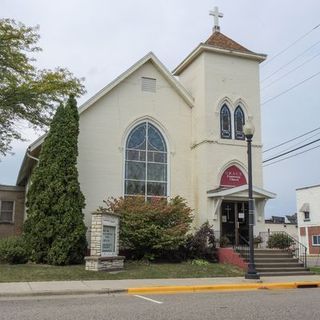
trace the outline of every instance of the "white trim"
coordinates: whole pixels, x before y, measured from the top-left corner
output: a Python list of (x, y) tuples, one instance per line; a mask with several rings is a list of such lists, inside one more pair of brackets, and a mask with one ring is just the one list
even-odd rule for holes
[[(7, 199), (4, 199), (0, 200), (0, 224), (3, 223), (14, 224), (15, 220), (15, 214), (16, 202), (15, 200)], [(12, 202), (13, 202), (12, 216), (12, 220), (10, 221), (1, 220), (2, 207), (2, 203), (3, 201)]]
[[(232, 196), (243, 191), (248, 190), (248, 184), (237, 187), (231, 188), (215, 192), (208, 192), (207, 196), (210, 197), (221, 197)], [(253, 186), (253, 192), (257, 194), (261, 195), (265, 198), (275, 198), (276, 196), (277, 195), (273, 193), (258, 187)]]
[(153, 52), (150, 52), (133, 65), (127, 70), (123, 73), (98, 92), (83, 104), (79, 108), (79, 115), (90, 107), (97, 101), (109, 92), (148, 61), (151, 61), (154, 65), (172, 86), (175, 90), (190, 107), (194, 107), (194, 99), (187, 91), (174, 77), (161, 62), (154, 54)]
[[(317, 247), (320, 246), (320, 239), (320, 234), (318, 235), (312, 235), (312, 247), (313, 246)], [(318, 237), (318, 239), (319, 241), (318, 240), (319, 243), (315, 244), (314, 242), (314, 238), (313, 237)]]
[(263, 54), (253, 53), (246, 53), (238, 51), (219, 48), (208, 45), (206, 45), (202, 43), (201, 43), (171, 72), (176, 76), (179, 76), (189, 64), (191, 64), (194, 60), (196, 58), (203, 52), (206, 51), (223, 54), (237, 56), (241, 58), (244, 58), (258, 61), (260, 63), (266, 60), (267, 56)]
[[(166, 144), (167, 154), (167, 193), (166, 197), (169, 198), (171, 197), (171, 156), (172, 154), (170, 148), (170, 142), (166, 134), (166, 130), (160, 125), (158, 121), (154, 121), (152, 117), (146, 116), (136, 120), (129, 125), (125, 130), (122, 139), (122, 145), (121, 149), (122, 153), (122, 177), (121, 181), (122, 185), (122, 196), (125, 196), (125, 174), (126, 152), (126, 146), (127, 140), (130, 134), (135, 127), (143, 123), (149, 123), (156, 127), (161, 134)], [(147, 181), (147, 175), (146, 173), (145, 181)], [(145, 191), (145, 197), (148, 195), (146, 195), (147, 189)], [(147, 158), (147, 151), (146, 156)], [(146, 168), (147, 171), (147, 165)]]

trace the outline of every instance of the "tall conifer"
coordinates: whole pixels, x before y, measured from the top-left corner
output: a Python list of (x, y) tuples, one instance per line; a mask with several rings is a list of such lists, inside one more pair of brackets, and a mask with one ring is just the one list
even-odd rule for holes
[(77, 143), (79, 131), (79, 117), (75, 97), (70, 97), (66, 105), (59, 106), (53, 119), (48, 133), (43, 144), (39, 158), (39, 162), (31, 176), (31, 184), (27, 194), (27, 218), (24, 228), (24, 236), (31, 249), (31, 257), (33, 261), (59, 265), (78, 263), (82, 262), (86, 247), (85, 227), (83, 218), (84, 198), (78, 180), (77, 162), (78, 148)]

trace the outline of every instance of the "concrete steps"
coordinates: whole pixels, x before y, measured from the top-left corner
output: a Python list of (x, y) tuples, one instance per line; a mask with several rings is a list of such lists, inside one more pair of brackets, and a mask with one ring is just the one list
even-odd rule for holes
[[(255, 249), (255, 263), (257, 272), (262, 276), (275, 276), (298, 275), (311, 275), (313, 274), (309, 269), (304, 267), (303, 263), (299, 262), (298, 259), (293, 257), (292, 253), (284, 250), (274, 249)], [(240, 249), (239, 253), (244, 260), (248, 262), (248, 251), (241, 251)]]

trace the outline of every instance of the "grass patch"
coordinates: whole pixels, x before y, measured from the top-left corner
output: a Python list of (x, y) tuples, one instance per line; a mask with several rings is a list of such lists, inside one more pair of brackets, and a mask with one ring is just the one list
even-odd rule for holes
[(310, 267), (310, 271), (314, 272), (316, 274), (320, 274), (320, 267)]
[(207, 265), (195, 265), (190, 262), (176, 263), (154, 263), (148, 264), (137, 262), (126, 262), (124, 270), (118, 273), (100, 272), (86, 271), (84, 265), (64, 266), (54, 266), (30, 264), (18, 265), (14, 265), (0, 264), (0, 282), (12, 282), (35, 281), (84, 280), (107, 280), (130, 279), (144, 279), (167, 278), (192, 278), (215, 277), (228, 277), (243, 276), (244, 271), (237, 267), (225, 264), (210, 263)]

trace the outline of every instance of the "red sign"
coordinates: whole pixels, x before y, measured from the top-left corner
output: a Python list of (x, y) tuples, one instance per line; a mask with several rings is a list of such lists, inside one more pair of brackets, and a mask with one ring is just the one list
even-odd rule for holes
[(220, 186), (223, 187), (235, 187), (247, 184), (246, 178), (242, 171), (237, 167), (237, 166), (233, 165), (231, 166), (225, 170), (221, 178), (220, 182)]

